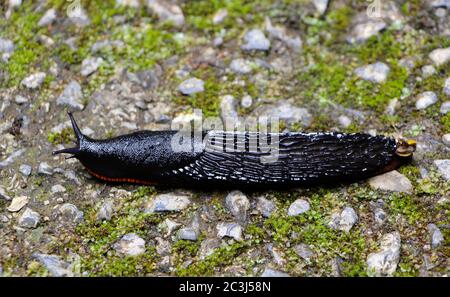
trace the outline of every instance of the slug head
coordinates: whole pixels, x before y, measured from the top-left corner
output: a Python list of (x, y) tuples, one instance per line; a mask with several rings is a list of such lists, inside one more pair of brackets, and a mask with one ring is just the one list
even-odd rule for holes
[(414, 152), (415, 152), (416, 148), (416, 141), (411, 139), (403, 139), (401, 138), (397, 140), (397, 145), (396, 152), (395, 152), (398, 156), (403, 157), (411, 157)]

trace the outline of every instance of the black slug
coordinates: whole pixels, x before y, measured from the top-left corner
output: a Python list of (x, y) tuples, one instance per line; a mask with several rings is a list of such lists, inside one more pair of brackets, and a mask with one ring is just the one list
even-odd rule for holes
[(332, 132), (328, 133), (277, 133), (207, 131), (202, 133), (199, 138), (190, 134), (183, 137), (185, 145), (191, 149), (174, 149), (174, 140), (181, 135), (178, 131), (142, 131), (103, 140), (94, 140), (82, 134), (70, 112), (69, 114), (77, 140), (77, 146), (53, 152), (53, 154), (67, 153), (78, 159), (93, 176), (108, 182), (123, 182), (147, 184), (164, 184), (176, 186), (249, 187), (289, 187), (360, 180), (392, 170), (411, 159), (416, 143), (412, 140), (397, 140), (393, 138), (358, 133), (350, 134)]

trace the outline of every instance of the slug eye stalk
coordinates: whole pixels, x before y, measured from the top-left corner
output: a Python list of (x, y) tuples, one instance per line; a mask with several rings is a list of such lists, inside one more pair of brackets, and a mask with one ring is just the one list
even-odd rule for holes
[(78, 156), (76, 155), (80, 153), (80, 148), (81, 142), (85, 137), (82, 133), (77, 124), (71, 112), (68, 112), (68, 116), (70, 117), (71, 123), (77, 139), (77, 146), (75, 147), (70, 148), (66, 148), (56, 151), (52, 151), (52, 155), (62, 154), (63, 153), (71, 154), (73, 155), (65, 158), (68, 159)]

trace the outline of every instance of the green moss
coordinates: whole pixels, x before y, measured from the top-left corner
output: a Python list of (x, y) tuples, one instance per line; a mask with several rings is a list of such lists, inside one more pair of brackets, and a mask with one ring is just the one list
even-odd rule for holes
[(402, 215), (407, 219), (410, 224), (415, 224), (420, 220), (424, 219), (424, 209), (421, 209), (421, 204), (417, 198), (409, 194), (395, 193), (390, 196), (389, 207), (390, 205), (390, 210), (393, 215)]
[(65, 129), (64, 127), (60, 133), (56, 132), (52, 133), (49, 133), (47, 136), (48, 141), (53, 144), (55, 145), (60, 144), (66, 144), (71, 142), (74, 141), (72, 128), (67, 127)]
[(180, 276), (212, 276), (214, 272), (227, 265), (231, 264), (236, 258), (244, 249), (249, 247), (249, 242), (238, 242), (217, 249), (210, 255), (203, 260), (193, 263), (187, 267), (181, 267), (181, 265), (175, 270), (175, 275)]
[(408, 75), (405, 69), (395, 64), (391, 65), (391, 70), (386, 81), (380, 84), (377, 84), (363, 80), (354, 76), (347, 80), (337, 96), (337, 101), (346, 106), (357, 108), (374, 109), (378, 112), (382, 112), (385, 110), (386, 106), (391, 99), (400, 98), (407, 83)]
[(441, 123), (443, 127), (443, 133), (450, 133), (450, 113), (446, 113), (448, 114), (442, 116), (440, 120)]

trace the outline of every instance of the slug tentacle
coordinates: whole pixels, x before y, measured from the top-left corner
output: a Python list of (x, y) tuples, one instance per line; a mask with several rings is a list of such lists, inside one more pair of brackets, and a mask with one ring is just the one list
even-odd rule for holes
[(86, 137), (86, 136), (82, 134), (82, 133), (77, 124), (71, 112), (68, 112), (68, 115), (71, 121), (72, 127), (74, 131), (75, 135), (77, 139), (77, 146), (75, 147), (69, 148), (65, 148), (57, 151), (53, 151), (51, 155), (55, 155), (63, 153), (72, 154), (72, 156), (65, 158), (67, 159), (75, 157), (76, 155), (80, 153), (80, 149), (81, 141), (87, 138)]

